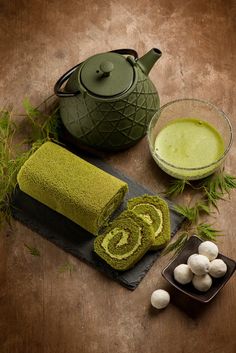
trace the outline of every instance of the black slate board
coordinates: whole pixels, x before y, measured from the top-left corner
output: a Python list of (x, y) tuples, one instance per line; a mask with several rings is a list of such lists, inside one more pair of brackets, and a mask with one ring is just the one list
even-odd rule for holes
[[(93, 246), (94, 236), (73, 222), (27, 195), (18, 189), (17, 189), (13, 197), (13, 216), (31, 229), (69, 253), (93, 266), (121, 284), (131, 290), (135, 289), (156, 260), (160, 255), (160, 251), (150, 251), (131, 269), (123, 272), (117, 271), (113, 269), (99, 258), (93, 251)], [(138, 184), (109, 165), (100, 159), (92, 157), (82, 156), (91, 163), (128, 183), (129, 187), (129, 191), (123, 203), (117, 211), (116, 214), (120, 213), (124, 208), (128, 199), (134, 197), (144, 194), (153, 194), (153, 192)], [(178, 214), (173, 209), (173, 204), (169, 203), (171, 219), (171, 235), (173, 236), (180, 227), (184, 218)]]

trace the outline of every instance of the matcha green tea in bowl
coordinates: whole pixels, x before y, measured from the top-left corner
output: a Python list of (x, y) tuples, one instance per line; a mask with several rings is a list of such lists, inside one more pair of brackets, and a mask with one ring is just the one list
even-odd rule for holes
[(212, 104), (206, 101), (195, 99), (181, 99), (166, 104), (158, 110), (151, 120), (148, 130), (148, 140), (151, 153), (154, 159), (161, 169), (170, 175), (178, 179), (195, 180), (205, 177), (213, 173), (222, 163), (229, 151), (232, 143), (232, 126), (227, 116), (220, 110)]

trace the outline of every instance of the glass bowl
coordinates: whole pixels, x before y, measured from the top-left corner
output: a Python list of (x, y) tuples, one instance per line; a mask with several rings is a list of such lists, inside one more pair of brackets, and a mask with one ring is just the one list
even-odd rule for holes
[[(229, 151), (232, 144), (233, 136), (231, 123), (225, 113), (212, 104), (206, 101), (197, 99), (180, 99), (168, 103), (159, 109), (154, 115), (149, 125), (147, 134), (150, 151), (154, 159), (160, 168), (168, 174), (178, 179), (195, 180), (203, 178), (211, 174), (221, 165)], [(163, 135), (163, 128), (166, 128)], [(189, 129), (194, 127), (194, 131)], [(159, 139), (157, 145), (157, 135)], [(162, 129), (162, 135), (159, 134)]]

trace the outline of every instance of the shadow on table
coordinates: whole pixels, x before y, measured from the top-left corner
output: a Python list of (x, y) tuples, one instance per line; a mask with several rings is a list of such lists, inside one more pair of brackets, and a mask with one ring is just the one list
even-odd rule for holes
[[(168, 291), (170, 295), (170, 305), (177, 307), (180, 310), (186, 315), (193, 320), (198, 319), (205, 315), (213, 304), (215, 306), (218, 299), (221, 294), (220, 293), (209, 302), (207, 303), (202, 303), (189, 297), (185, 294), (170, 286), (165, 287), (167, 288), (162, 288)], [(164, 312), (164, 310), (158, 310), (154, 308), (150, 305), (149, 310), (149, 314), (151, 317), (158, 316), (162, 315)]]
[(174, 305), (180, 309), (182, 311), (189, 317), (193, 319), (197, 319), (203, 316), (208, 311), (210, 307), (216, 303), (218, 299), (218, 296), (213, 298), (210, 302), (206, 303), (202, 303), (189, 297), (185, 294), (181, 292), (174, 288), (170, 288), (170, 293), (172, 305)]

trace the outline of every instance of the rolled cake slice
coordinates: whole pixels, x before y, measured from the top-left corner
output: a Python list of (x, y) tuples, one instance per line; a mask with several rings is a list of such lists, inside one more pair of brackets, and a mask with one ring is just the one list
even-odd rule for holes
[(149, 249), (153, 242), (154, 237), (153, 232), (150, 226), (134, 213), (130, 211), (123, 211), (120, 216), (113, 221), (103, 234), (95, 238), (94, 245), (94, 251), (114, 269), (124, 271), (134, 266), (143, 256)]
[(165, 246), (170, 239), (170, 220), (169, 209), (167, 203), (162, 199), (156, 196), (148, 195), (142, 195), (144, 196), (134, 198), (129, 200), (127, 205), (128, 209), (132, 211), (150, 226), (152, 227), (154, 234), (154, 241), (152, 247), (151, 245), (151, 250), (156, 250)]
[(105, 224), (109, 217), (121, 203), (128, 188), (126, 183), (98, 168), (58, 145), (51, 142), (46, 142), (27, 160), (20, 170), (17, 177), (20, 189), (27, 194), (56, 211), (65, 216), (93, 234), (97, 235), (99, 231)]

